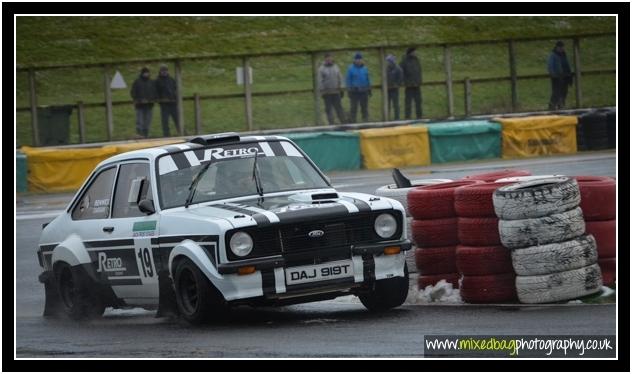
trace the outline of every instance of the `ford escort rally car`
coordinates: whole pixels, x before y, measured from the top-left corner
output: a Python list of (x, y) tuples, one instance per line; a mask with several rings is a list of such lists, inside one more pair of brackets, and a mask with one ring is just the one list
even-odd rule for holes
[(129, 152), (114, 156), (100, 163), (74, 197), (63, 214), (44, 226), (37, 255), (43, 271), (39, 278), (45, 288), (45, 315), (65, 314), (74, 319), (103, 315), (105, 307), (121, 308), (139, 306), (157, 309), (157, 316), (175, 313), (192, 323), (201, 323), (225, 312), (232, 305), (281, 305), (329, 299), (354, 293), (370, 311), (382, 311), (402, 305), (408, 293), (408, 274), (404, 253), (412, 247), (407, 239), (403, 205), (396, 200), (359, 193), (338, 193), (326, 177), (300, 148), (287, 138), (276, 136), (241, 137), (233, 133), (197, 137), (184, 143)]

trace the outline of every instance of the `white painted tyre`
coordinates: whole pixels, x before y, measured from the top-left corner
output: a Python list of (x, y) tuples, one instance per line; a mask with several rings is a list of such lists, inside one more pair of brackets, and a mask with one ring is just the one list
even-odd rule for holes
[(591, 235), (584, 235), (572, 240), (559, 243), (553, 243), (545, 245), (514, 249), (511, 253), (512, 263), (514, 270), (517, 275), (526, 276), (541, 275), (577, 269), (597, 263), (598, 256), (595, 238)]
[(498, 188), (493, 195), (494, 210), (498, 217), (505, 220), (513, 220), (543, 217), (555, 213), (559, 213), (568, 211), (580, 205), (580, 192), (578, 184), (575, 179), (564, 177), (555, 177), (516, 183)]
[(602, 286), (602, 278), (600, 269), (598, 264), (594, 264), (589, 266), (572, 270), (544, 275), (530, 276), (516, 276), (516, 289), (519, 300), (523, 303), (533, 304), (555, 302), (573, 299), (592, 294), (599, 291)]
[(564, 177), (564, 175), (534, 175), (532, 176), (528, 176), (510, 177), (502, 178), (495, 181), (495, 183), (499, 183), (520, 182), (525, 182), (542, 179), (561, 177)]
[(523, 248), (532, 246), (567, 241), (582, 235), (585, 231), (585, 224), (581, 208), (578, 207), (569, 211), (544, 217), (516, 220), (499, 220), (499, 231), (501, 242), (504, 246), (511, 249), (518, 248)]
[(423, 186), (436, 184), (443, 183), (451, 182), (454, 180), (448, 179), (422, 179), (420, 180), (412, 180), (411, 183), (413, 187), (407, 188), (397, 188), (396, 184), (391, 184), (384, 186), (380, 187), (376, 190), (374, 194), (378, 196), (386, 197), (394, 199), (399, 201), (404, 207), (406, 212), (406, 216), (410, 218), (410, 214), (408, 209), (407, 196), (408, 192), (413, 188)]

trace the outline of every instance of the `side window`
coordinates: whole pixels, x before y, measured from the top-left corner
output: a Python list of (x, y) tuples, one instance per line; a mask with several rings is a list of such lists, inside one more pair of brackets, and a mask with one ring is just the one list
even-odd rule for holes
[(116, 170), (116, 168), (111, 168), (101, 172), (85, 192), (81, 199), (72, 212), (72, 219), (76, 220), (97, 219), (107, 218), (109, 213), (111, 198), (112, 187)]
[(112, 213), (112, 218), (136, 217), (146, 215), (139, 210), (138, 205), (139, 199), (147, 197), (151, 199), (151, 186), (149, 176), (149, 165), (145, 163), (120, 164), (119, 173), (115, 190), (114, 199), (114, 203)]

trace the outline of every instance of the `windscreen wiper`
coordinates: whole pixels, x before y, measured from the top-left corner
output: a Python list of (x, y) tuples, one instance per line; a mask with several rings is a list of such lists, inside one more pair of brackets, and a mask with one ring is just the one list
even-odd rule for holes
[(259, 176), (258, 163), (257, 164), (258, 158), (258, 152), (255, 152), (253, 167), (253, 172), (252, 176), (255, 182), (257, 192), (260, 196), (261, 197), (261, 201), (263, 201), (263, 194), (264, 194), (262, 186), (260, 180)]
[(186, 209), (191, 203), (197, 188), (197, 185), (199, 181), (203, 175), (208, 169), (211, 164), (211, 162), (207, 162), (203, 167), (196, 175), (193, 180), (189, 186), (189, 193), (188, 195), (184, 206), (185, 206)]

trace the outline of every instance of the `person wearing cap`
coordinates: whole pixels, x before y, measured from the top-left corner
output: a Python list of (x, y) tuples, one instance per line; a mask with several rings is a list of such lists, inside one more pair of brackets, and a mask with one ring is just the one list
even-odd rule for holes
[(319, 91), (324, 101), (327, 118), (330, 125), (334, 125), (334, 109), (341, 124), (345, 123), (345, 117), (341, 102), (341, 99), (344, 94), (343, 91), (343, 78), (339, 67), (334, 61), (332, 54), (328, 53), (324, 55), (324, 60), (318, 70), (318, 83)]
[(147, 138), (151, 124), (152, 118), (152, 111), (154, 103), (156, 99), (156, 91), (155, 82), (150, 79), (150, 72), (147, 67), (143, 67), (138, 78), (133, 83), (130, 93), (133, 100), (136, 112), (136, 131), (138, 136), (141, 137)]
[(356, 52), (353, 63), (348, 67), (346, 77), (346, 85), (350, 100), (350, 119), (351, 123), (356, 123), (358, 105), (361, 107), (363, 122), (368, 122), (368, 99), (371, 94), (371, 86), (368, 69), (364, 64), (362, 53)]
[(420, 88), (422, 83), (422, 70), (420, 62), (415, 53), (416, 49), (417, 48), (411, 47), (407, 49), (400, 63), (403, 74), (403, 80), (405, 88), (405, 115), (406, 119), (411, 119), (411, 105), (413, 101), (415, 102), (416, 118), (420, 119), (422, 115), (422, 97)]
[(403, 76), (402, 69), (397, 65), (395, 55), (390, 54), (386, 57), (387, 65), (387, 82), (388, 92), (389, 112), (392, 108), (394, 115), (394, 120), (399, 120), (400, 113), (399, 102), (399, 89), (403, 83)]
[(547, 67), (551, 82), (552, 91), (549, 103), (549, 110), (564, 109), (566, 97), (568, 92), (568, 86), (572, 85), (573, 81), (571, 68), (564, 50), (564, 43), (558, 40), (550, 54), (547, 63)]
[(177, 131), (179, 127), (177, 109), (177, 89), (176, 82), (169, 74), (167, 65), (163, 64), (160, 67), (158, 78), (156, 80), (156, 86), (161, 115), (162, 128), (164, 137), (170, 137), (169, 118), (170, 116), (173, 120)]

